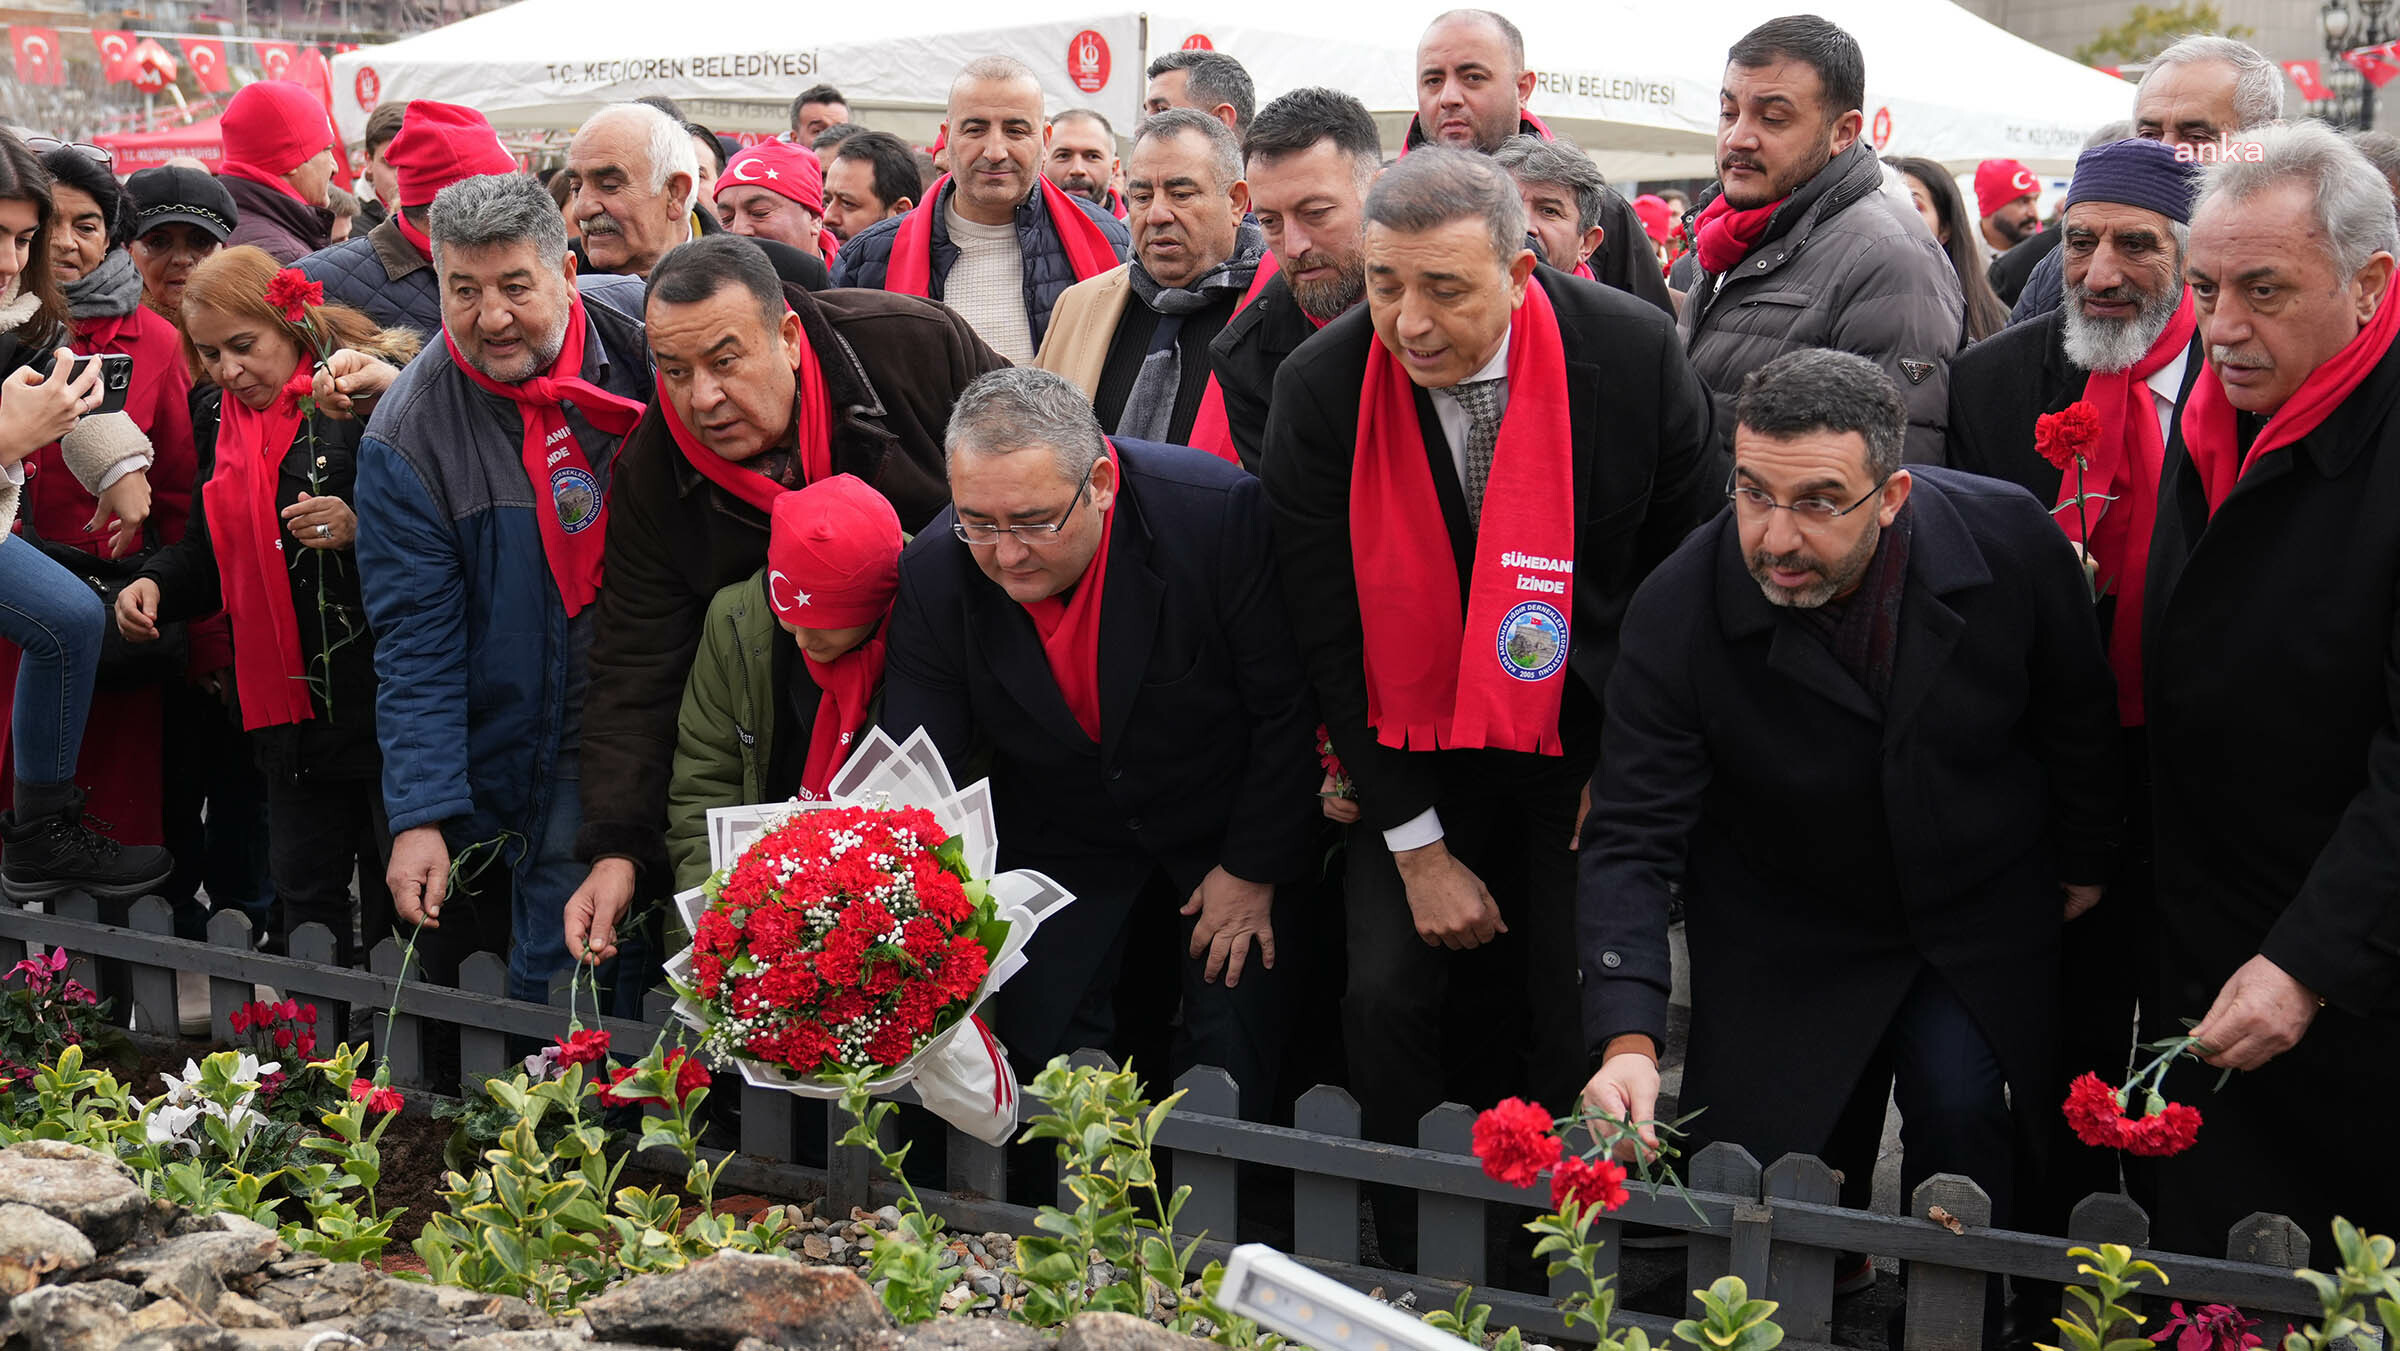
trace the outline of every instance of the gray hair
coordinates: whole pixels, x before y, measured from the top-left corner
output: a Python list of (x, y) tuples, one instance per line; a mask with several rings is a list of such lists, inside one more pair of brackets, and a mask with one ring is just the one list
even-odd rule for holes
[(676, 173), (684, 175), (690, 185), (681, 203), (681, 210), (691, 211), (698, 192), (697, 146), (683, 125), (651, 105), (637, 102), (610, 104), (593, 113), (576, 132), (577, 137), (590, 130), (621, 122), (633, 122), (647, 139), (651, 173), (651, 191), (662, 191)]
[(1246, 133), (1256, 108), (1255, 85), (1245, 67), (1230, 54), (1212, 49), (1177, 49), (1164, 53), (1147, 65), (1146, 77), (1153, 78), (1170, 71), (1180, 70), (1186, 73), (1185, 93), (1201, 111), (1228, 104), (1235, 110), (1236, 133)]
[(2259, 128), (2233, 154), (2207, 169), (2194, 209), (2194, 219), (2217, 203), (2242, 201), (2287, 183), (2301, 183), (2310, 188), (2320, 245), (2344, 285), (2378, 252), (2400, 255), (2400, 234), (2389, 184), (2359, 149), (2323, 124), (2311, 121)]
[(1364, 207), (1364, 222), (1408, 234), (1422, 233), (1457, 220), (1480, 218), (1487, 226), (1496, 264), (1504, 268), (1526, 248), (1527, 223), (1522, 201), (1513, 180), (1484, 155), (1444, 146), (1419, 146), (1385, 170), (1370, 189)]
[(2173, 66), (2206, 62), (2222, 62), (2237, 73), (2233, 101), (2236, 125), (2232, 130), (2259, 128), (2282, 118), (2286, 73), (2249, 43), (2218, 34), (2196, 34), (2182, 38), (2155, 57), (2142, 79), (2143, 86), (2159, 72)]
[(1600, 224), (1600, 213), (1607, 184), (1604, 176), (1588, 155), (1568, 140), (1545, 141), (1533, 135), (1519, 134), (1506, 138), (1492, 154), (1492, 160), (1521, 184), (1545, 184), (1570, 191), (1576, 203), (1578, 229), (1586, 231)]
[(2400, 184), (2400, 138), (2389, 132), (2378, 130), (2348, 132), (2348, 139), (2390, 183)]
[(959, 86), (972, 81), (989, 81), (1030, 82), (1039, 87), (1040, 79), (1030, 66), (1015, 58), (1003, 55), (986, 55), (972, 60), (965, 64), (954, 79), (950, 93), (954, 97)]
[(1176, 107), (1151, 115), (1139, 124), (1135, 137), (1136, 148), (1145, 140), (1197, 133), (1207, 141), (1219, 191), (1227, 191), (1243, 177), (1243, 163), (1239, 143), (1233, 132), (1212, 115), (1192, 108)]
[(2120, 119), (2102, 125), (2088, 136), (2082, 146), (2085, 150), (2131, 138), (2134, 134), (2133, 123), (2128, 119)]
[(1031, 367), (1003, 367), (976, 378), (961, 393), (951, 411), (945, 438), (945, 466), (962, 451), (995, 456), (1031, 449), (1046, 449), (1054, 458), (1058, 472), (1067, 482), (1082, 482), (1106, 451), (1107, 441), (1088, 398), (1078, 388), (1057, 374)]
[(446, 246), (477, 248), (531, 242), (544, 268), (560, 268), (569, 247), (563, 217), (549, 190), (527, 173), (472, 175), (440, 190), (430, 206), (426, 225), (437, 269), (441, 266), (441, 251)]
[(1737, 424), (1761, 435), (1780, 440), (1819, 431), (1860, 434), (1866, 444), (1866, 470), (1872, 480), (1885, 480), (1902, 467), (1907, 414), (1896, 385), (1880, 366), (1858, 355), (1832, 349), (1810, 348), (1788, 352), (1745, 376), (1736, 405)]

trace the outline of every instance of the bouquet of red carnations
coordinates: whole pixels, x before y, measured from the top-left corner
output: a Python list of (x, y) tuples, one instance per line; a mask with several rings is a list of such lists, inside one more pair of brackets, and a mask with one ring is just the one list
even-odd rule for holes
[(840, 1077), (864, 1073), (879, 1092), (913, 1081), (923, 1104), (977, 1137), (998, 1144), (1013, 1132), (1017, 1087), (1000, 1046), (974, 1013), (1023, 964), (1022, 949), (1043, 915), (1072, 898), (1039, 873), (992, 873), (995, 845), (985, 784), (958, 793), (922, 733), (900, 747), (875, 732), (854, 751), (826, 801), (712, 811), (712, 850), (720, 868), (703, 886), (678, 897), (694, 940), (668, 967), (679, 1015), (702, 1032), (701, 1054), (739, 1069), (749, 1083), (829, 1098), (841, 1094)]

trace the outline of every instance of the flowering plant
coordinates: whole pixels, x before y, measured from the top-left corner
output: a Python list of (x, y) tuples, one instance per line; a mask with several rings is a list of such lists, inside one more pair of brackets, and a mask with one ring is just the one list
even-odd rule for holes
[(123, 1046), (123, 1034), (106, 1021), (111, 1005), (67, 973), (71, 959), (66, 950), (56, 948), (21, 959), (0, 980), (0, 1070), (14, 1090), (29, 1089), (32, 1075), (28, 1067), (51, 1063), (64, 1046), (81, 1045), (112, 1057)]
[(2179, 1301), (2170, 1304), (2172, 1316), (2150, 1339), (2153, 1343), (2166, 1343), (2172, 1338), (2173, 1351), (2249, 1351), (2264, 1346), (2263, 1338), (2248, 1330), (2258, 1325), (2259, 1320), (2247, 1317), (2234, 1307), (2221, 1304), (2199, 1306), (2190, 1311)]
[[(2116, 1148), (2141, 1157), (2166, 1157), (2182, 1152), (2194, 1143), (2203, 1120), (2197, 1108), (2168, 1101), (2160, 1090), (2166, 1070), (2176, 1058), (2189, 1053), (2198, 1059), (2197, 1039), (2188, 1035), (2148, 1044), (2160, 1054), (2130, 1077), (2122, 1088), (2112, 1088), (2094, 1073), (2086, 1072), (2073, 1081), (2062, 1109), (2071, 1128), (2082, 1143), (2099, 1148)], [(2143, 1091), (2144, 1110), (2139, 1117), (2127, 1116), (2136, 1089)]]
[(1329, 730), (1321, 723), (1316, 730), (1316, 746), (1318, 757), (1330, 784), (1320, 795), (1342, 799), (1355, 799), (1357, 790), (1331, 743)]
[(2097, 580), (2097, 564), (2090, 554), (2090, 527), (2086, 506), (2088, 502), (2110, 503), (2113, 497), (2085, 492), (2084, 476), (2102, 428), (2097, 410), (2088, 401), (2078, 400), (2055, 412), (2039, 415), (2035, 425), (2035, 451), (2063, 473), (2072, 468), (2075, 475), (2075, 492), (2071, 500), (2053, 508), (2053, 516), (2072, 505), (2076, 512), (2075, 542), (2084, 564), (2088, 588), (2095, 603), (2104, 592)]
[(369, 1114), (384, 1115), (401, 1111), (404, 1105), (403, 1095), (396, 1089), (378, 1085), (368, 1078), (353, 1078), (348, 1095), (350, 1101), (365, 1101)]

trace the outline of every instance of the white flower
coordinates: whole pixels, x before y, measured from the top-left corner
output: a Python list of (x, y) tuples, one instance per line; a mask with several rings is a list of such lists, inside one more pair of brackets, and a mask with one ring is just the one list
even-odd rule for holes
[(146, 1139), (152, 1145), (173, 1145), (196, 1153), (199, 1146), (190, 1134), (204, 1113), (199, 1107), (174, 1105), (162, 1099), (153, 1105), (145, 1121)]

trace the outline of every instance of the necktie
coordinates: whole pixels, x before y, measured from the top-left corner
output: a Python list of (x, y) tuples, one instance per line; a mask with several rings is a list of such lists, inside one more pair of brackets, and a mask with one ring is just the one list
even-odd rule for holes
[(1466, 439), (1464, 488), (1470, 522), (1479, 522), (1481, 505), (1494, 456), (1500, 419), (1499, 402), (1504, 379), (1495, 378), (1462, 383), (1450, 391), (1471, 420)]

